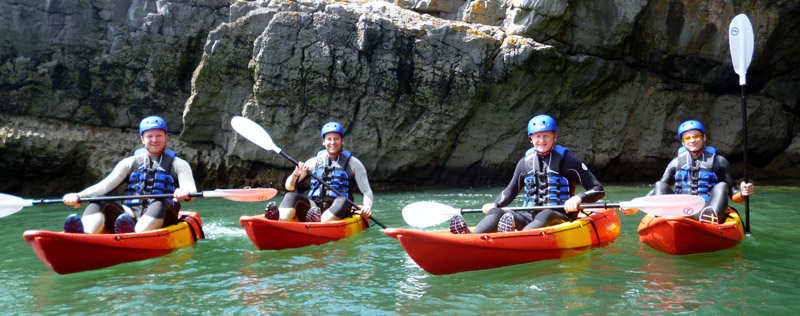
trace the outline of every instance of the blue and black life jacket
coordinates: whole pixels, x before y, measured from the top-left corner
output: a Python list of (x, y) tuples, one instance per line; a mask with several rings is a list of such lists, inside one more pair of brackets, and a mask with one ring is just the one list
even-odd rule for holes
[[(547, 170), (540, 170), (543, 164), (540, 160), (541, 158), (537, 151), (533, 147), (526, 152), (525, 161), (525, 165), (528, 172), (524, 178), (524, 183), (525, 195), (524, 206), (562, 205), (571, 197), (574, 190), (567, 179), (559, 173), (566, 152), (572, 152), (568, 149), (560, 145), (556, 145), (551, 152)], [(552, 169), (555, 165), (556, 170)]]
[[(129, 195), (168, 194), (174, 193), (177, 183), (177, 176), (172, 169), (172, 163), (177, 154), (173, 151), (168, 149), (164, 151), (158, 164), (153, 166), (149, 166), (151, 160), (148, 156), (146, 148), (141, 148), (134, 151), (135, 163), (138, 167), (130, 173), (127, 186), (125, 193)], [(131, 206), (142, 205), (142, 200), (136, 199), (134, 200), (127, 200), (122, 203)]]
[(695, 161), (691, 154), (685, 147), (681, 147), (678, 151), (678, 164), (679, 168), (675, 174), (675, 192), (678, 194), (687, 194), (701, 196), (708, 202), (710, 193), (715, 185), (719, 183), (719, 179), (713, 170), (717, 152), (714, 147), (706, 146), (700, 159), (696, 160), (698, 165), (695, 165)]
[[(325, 149), (319, 151), (316, 157), (316, 164), (313, 173), (348, 198), (353, 197), (354, 181), (354, 176), (353, 172), (349, 166), (349, 161), (352, 155), (349, 151), (343, 150), (335, 161), (331, 161)], [(312, 177), (311, 182), (311, 188), (308, 196), (315, 200), (330, 201), (334, 199), (338, 196), (335, 192), (329, 190), (322, 184)]]

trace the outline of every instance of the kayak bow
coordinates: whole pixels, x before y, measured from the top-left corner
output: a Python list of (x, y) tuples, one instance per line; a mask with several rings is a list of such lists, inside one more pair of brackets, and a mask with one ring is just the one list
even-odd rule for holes
[(742, 222), (737, 212), (729, 208), (729, 214), (725, 222), (721, 224), (706, 224), (690, 218), (680, 217), (654, 217), (650, 215), (645, 216), (641, 221), (638, 228), (639, 237), (640, 241), (657, 250), (674, 255), (681, 255), (716, 251), (735, 247), (744, 239), (745, 234)]
[(592, 215), (580, 218), (575, 221), (533, 230), (502, 233), (468, 234), (452, 234), (449, 230), (423, 231), (395, 228), (387, 228), (384, 233), (398, 240), (411, 258), (424, 270), (433, 274), (449, 274), (467, 271), (495, 268), (543, 260), (564, 258), (578, 255), (589, 250), (594, 246), (603, 246), (613, 241), (618, 235), (620, 231), (619, 219), (615, 209), (596, 209)]
[(302, 222), (282, 221), (266, 219), (264, 215), (242, 216), (240, 222), (252, 242), (261, 250), (275, 250), (304, 247), (311, 245), (318, 245), (348, 237), (364, 230), (368, 227), (367, 222), (358, 215), (341, 220), (322, 223), (318, 222)]
[(160, 229), (139, 233), (115, 234), (81, 234), (35, 230), (28, 230), (23, 233), (23, 238), (33, 249), (41, 261), (58, 274), (66, 274), (99, 269), (123, 263), (143, 260), (166, 255), (176, 249), (192, 245), (198, 240), (204, 238), (200, 216), (195, 212), (183, 212), (179, 213), (181, 220), (177, 223)]

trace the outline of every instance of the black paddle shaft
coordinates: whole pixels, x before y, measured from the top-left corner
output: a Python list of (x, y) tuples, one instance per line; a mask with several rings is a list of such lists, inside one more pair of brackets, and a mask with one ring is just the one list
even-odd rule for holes
[[(508, 207), (502, 208), (503, 210), (520, 211), (536, 211), (550, 209), (564, 209), (564, 205), (555, 205), (553, 206), (542, 206), (520, 207)], [(619, 208), (621, 204), (617, 203), (599, 203), (595, 204), (586, 204), (577, 206), (579, 209), (592, 208)], [(482, 212), (482, 209), (462, 209), (459, 211), (463, 214), (464, 213), (477, 213)]]
[[(742, 143), (743, 157), (744, 171), (743, 169), (744, 182), (747, 183), (748, 181), (747, 154), (747, 137), (746, 102), (745, 85), (741, 85), (742, 111), (742, 122), (743, 138)], [(745, 212), (746, 216), (745, 223), (745, 232), (750, 235), (750, 231), (749, 200), (749, 196), (744, 196), (745, 206)]]
[[(340, 191), (334, 188), (329, 184), (321, 179), (316, 175), (312, 172), (308, 172), (307, 174), (322, 184), (328, 189), (340, 196), (344, 196)], [(284, 157), (293, 163), (297, 166), (299, 166), (299, 162), (281, 150), (279, 153)], [(374, 218), (373, 216), (369, 216), (370, 221), (371, 220), (384, 229), (388, 228), (379, 221)], [(361, 210), (358, 206), (353, 200), (346, 196), (348, 202), (354, 207), (360, 211)]]
[[(104, 196), (84, 198), (79, 198), (79, 203), (90, 202), (120, 200), (145, 199), (171, 198), (175, 196), (172, 194), (149, 194), (151, 195), (117, 196)], [(39, 200), (35, 200), (31, 203), (34, 205), (47, 204), (56, 204), (63, 203), (63, 199), (43, 199)], [(200, 192), (192, 193), (188, 196), (193, 197), (202, 197), (204, 193)]]

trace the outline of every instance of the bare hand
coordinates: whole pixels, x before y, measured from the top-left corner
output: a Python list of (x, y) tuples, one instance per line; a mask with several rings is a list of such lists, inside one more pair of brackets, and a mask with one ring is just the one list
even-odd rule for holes
[(498, 206), (493, 203), (487, 203), (482, 206), (482, 211), (484, 214), (488, 213), (489, 210), (493, 208), (497, 208)]
[(371, 216), (372, 214), (371, 207), (367, 206), (364, 206), (360, 208), (360, 210), (359, 214), (360, 214), (362, 218), (367, 218)]
[(743, 196), (749, 196), (753, 194), (754, 192), (754, 185), (751, 183), (749, 183), (741, 182), (740, 187), (742, 197)]
[(576, 195), (567, 200), (564, 205), (564, 209), (567, 213), (576, 212), (578, 209), (578, 207), (582, 201), (580, 197)]
[(173, 199), (174, 202), (178, 202), (180, 200), (189, 200), (190, 198), (190, 191), (185, 189), (178, 188), (174, 190)]
[(294, 175), (298, 177), (307, 175), (309, 168), (304, 162), (298, 162), (298, 164), (293, 172)]
[(79, 203), (80, 199), (80, 196), (76, 193), (69, 193), (65, 195), (64, 195), (62, 199), (63, 203), (67, 205), (75, 205), (75, 208), (79, 208), (81, 205), (81, 203)]

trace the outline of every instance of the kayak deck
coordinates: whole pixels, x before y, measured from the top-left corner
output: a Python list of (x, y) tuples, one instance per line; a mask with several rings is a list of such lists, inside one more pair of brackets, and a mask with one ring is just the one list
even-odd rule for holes
[(543, 260), (565, 258), (575, 256), (585, 252), (596, 246), (604, 246), (611, 242), (619, 235), (620, 229), (619, 219), (614, 209), (587, 209), (595, 213), (590, 216), (580, 218), (575, 221), (533, 230), (502, 233), (468, 234), (452, 234), (449, 230), (423, 231), (395, 228), (387, 228), (384, 233), (398, 240), (411, 258), (424, 270), (433, 274), (448, 274), (469, 271), (495, 268)]
[(139, 233), (117, 234), (80, 234), (35, 230), (28, 230), (23, 233), (23, 238), (33, 249), (39, 259), (55, 272), (61, 274), (66, 274), (99, 269), (123, 263), (143, 260), (165, 255), (176, 249), (191, 245), (198, 240), (204, 238), (201, 219), (197, 212), (182, 212), (180, 214), (181, 221), (173, 225), (160, 229)]
[(743, 240), (745, 235), (741, 219), (736, 211), (729, 208), (729, 215), (723, 224), (708, 224), (684, 217), (655, 217), (651, 215), (645, 216), (641, 221), (638, 228), (639, 237), (640, 241), (655, 249), (669, 254), (680, 255), (718, 251), (735, 247)]
[(348, 237), (364, 230), (368, 227), (367, 220), (362, 220), (359, 214), (340, 220), (322, 223), (318, 222), (298, 222), (271, 220), (262, 215), (240, 217), (240, 223), (244, 228), (251, 241), (261, 250), (278, 250), (290, 248), (298, 248), (313, 245), (318, 245)]

